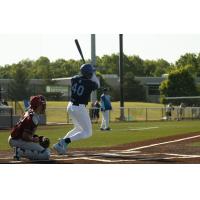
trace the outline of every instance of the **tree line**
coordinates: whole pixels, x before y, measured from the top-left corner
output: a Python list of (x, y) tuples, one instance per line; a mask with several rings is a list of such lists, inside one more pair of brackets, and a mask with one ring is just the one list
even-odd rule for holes
[[(199, 94), (199, 88), (194, 83), (195, 77), (200, 76), (200, 53), (197, 54), (193, 53), (186, 53), (179, 58), (175, 63), (170, 63), (164, 59), (150, 60), (144, 60), (136, 55), (128, 56), (124, 54), (124, 92), (125, 100), (130, 101), (145, 101), (145, 89), (139, 82), (135, 80), (135, 76), (158, 77), (163, 75), (161, 74), (169, 74), (168, 79), (161, 84), (160, 89), (162, 97), (168, 96), (197, 95)], [(82, 64), (82, 60), (75, 60), (71, 59), (67, 60), (63, 59), (58, 59), (52, 62), (46, 57), (42, 56), (36, 60), (32, 60), (26, 59), (10, 65), (0, 66), (0, 79), (7, 79), (11, 78), (14, 79), (11, 87), (10, 88), (12, 94), (14, 90), (24, 89), (23, 95), (28, 96), (28, 92), (25, 91), (28, 84), (29, 79), (44, 79), (46, 85), (53, 84), (51, 80), (52, 78), (69, 77), (73, 76), (79, 72), (80, 65)], [(101, 57), (96, 56), (96, 61), (97, 71), (99, 75), (104, 74), (119, 74), (119, 54), (113, 54), (111, 55), (105, 55)], [(112, 91), (112, 94), (115, 100), (119, 100), (119, 95), (118, 91)], [(106, 85), (105, 81), (101, 78), (103, 85)], [(177, 84), (180, 89), (174, 90)], [(189, 74), (183, 76), (182, 73)], [(181, 81), (178, 85), (176, 81)], [(188, 86), (187, 90), (183, 87)], [(25, 97), (18, 97), (18, 99)], [(86, 61), (90, 63), (90, 60)], [(173, 81), (173, 86), (171, 85)]]

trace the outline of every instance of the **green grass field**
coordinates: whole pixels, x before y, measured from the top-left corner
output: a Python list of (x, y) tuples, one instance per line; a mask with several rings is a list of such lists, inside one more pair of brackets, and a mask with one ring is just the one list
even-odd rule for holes
[[(172, 121), (170, 122), (127, 122), (111, 123), (112, 131), (107, 132), (103, 132), (99, 131), (97, 124), (93, 124), (93, 136), (88, 139), (77, 141), (70, 145), (70, 148), (82, 148), (103, 147), (114, 146), (116, 145), (129, 143), (138, 141), (142, 141), (150, 139), (163, 137), (180, 134), (192, 132), (198, 132), (200, 129), (200, 125), (199, 121)], [(37, 134), (46, 136), (50, 138), (52, 144), (56, 142), (58, 138), (63, 137), (72, 127), (72, 125), (61, 125), (59, 126), (44, 126), (38, 127), (38, 131)], [(0, 150), (5, 150), (9, 149), (8, 142), (7, 144), (7, 139), (9, 135), (9, 131), (0, 131)]]
[[(138, 102), (137, 102), (125, 102), (124, 105), (126, 107), (163, 107), (163, 104), (155, 103)], [(47, 108), (58, 107), (66, 107), (68, 103), (67, 101), (47, 101)], [(118, 101), (116, 102), (112, 102), (112, 107), (115, 108), (119, 108), (120, 106), (120, 102)], [(23, 107), (23, 103), (20, 101), (19, 103), (21, 106), (22, 107)]]
[[(138, 102), (125, 102), (124, 105), (126, 107), (162, 107), (163, 105), (164, 104), (154, 103)], [(69, 102), (61, 101), (48, 101), (47, 104), (47, 108), (56, 107), (66, 107), (68, 103)], [(120, 103), (119, 101), (117, 102), (112, 102), (113, 109), (114, 108), (118, 108), (120, 107)]]

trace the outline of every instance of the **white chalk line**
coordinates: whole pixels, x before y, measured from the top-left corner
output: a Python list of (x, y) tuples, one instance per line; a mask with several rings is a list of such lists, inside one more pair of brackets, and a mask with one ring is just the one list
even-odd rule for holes
[(132, 128), (127, 130), (132, 131), (136, 131), (134, 130), (138, 131), (139, 130), (143, 130), (156, 129), (160, 127), (145, 127), (143, 128)]
[(53, 160), (61, 161), (65, 161), (78, 160), (97, 161), (107, 163), (115, 163), (124, 162), (137, 161), (132, 159), (124, 160), (126, 159), (118, 160), (113, 160), (101, 159), (97, 158), (85, 157), (79, 157), (75, 158), (66, 158), (62, 159), (64, 158), (58, 158)]
[[(75, 157), (63, 158), (63, 155), (61, 159), (60, 157), (59, 159), (60, 155), (55, 155), (53, 159), (53, 160), (58, 161), (70, 161), (68, 162), (75, 160), (84, 160), (100, 162), (105, 163), (118, 163), (142, 161), (154, 161), (162, 159), (163, 160), (182, 159), (199, 158), (200, 158), (200, 155), (191, 155), (181, 154), (163, 153), (152, 153), (154, 154), (148, 153), (150, 154), (137, 154), (132, 156), (136, 156), (137, 158), (134, 157), (129, 159), (118, 159), (120, 158), (113, 160), (106, 159), (100, 158), (94, 158), (97, 156), (91, 157), (86, 157), (88, 156), (82, 157)], [(153, 155), (161, 155), (159, 156), (167, 155), (171, 157), (145, 157), (147, 158), (137, 157), (140, 156), (150, 156)], [(12, 160), (14, 161), (9, 161), (9, 163), (22, 163), (26, 163), (25, 159), (24, 162), (22, 161), (16, 161)], [(4, 159), (8, 159), (11, 157), (6, 157), (8, 158), (4, 158)], [(108, 153), (107, 155), (109, 155)], [(66, 157), (65, 155), (64, 157)]]
[(180, 139), (174, 140), (169, 141), (165, 142), (158, 143), (144, 146), (140, 147), (138, 147), (126, 150), (127, 151), (133, 151), (147, 148), (151, 147), (158, 146), (171, 143), (175, 143), (178, 142), (192, 139), (197, 138), (199, 138), (200, 136), (200, 135), (195, 136), (189, 137), (188, 137)]
[[(142, 130), (140, 131), (145, 130), (156, 129), (160, 127), (134, 127), (136, 128), (131, 128), (123, 129), (125, 128), (121, 129), (114, 129), (114, 131), (138, 131)], [(112, 130), (108, 131), (95, 130), (97, 131), (101, 131), (103, 133), (112, 133)]]

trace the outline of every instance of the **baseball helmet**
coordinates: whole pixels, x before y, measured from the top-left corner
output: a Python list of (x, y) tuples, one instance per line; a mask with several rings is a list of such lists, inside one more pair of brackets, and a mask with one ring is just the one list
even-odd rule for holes
[(42, 112), (44, 112), (46, 108), (46, 101), (44, 96), (42, 95), (39, 95), (35, 96), (31, 96), (30, 99), (30, 107), (34, 110), (36, 110), (41, 104), (42, 106)]
[(90, 64), (84, 64), (80, 67), (80, 71), (83, 76), (89, 79), (92, 77), (94, 70), (93, 66)]

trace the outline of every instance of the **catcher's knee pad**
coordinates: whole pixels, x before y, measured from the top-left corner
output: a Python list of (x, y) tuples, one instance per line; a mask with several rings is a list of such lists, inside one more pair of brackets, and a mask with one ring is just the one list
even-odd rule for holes
[(9, 136), (8, 141), (8, 145), (9, 143), (10, 147), (14, 147), (15, 145), (15, 144), (11, 136)]

